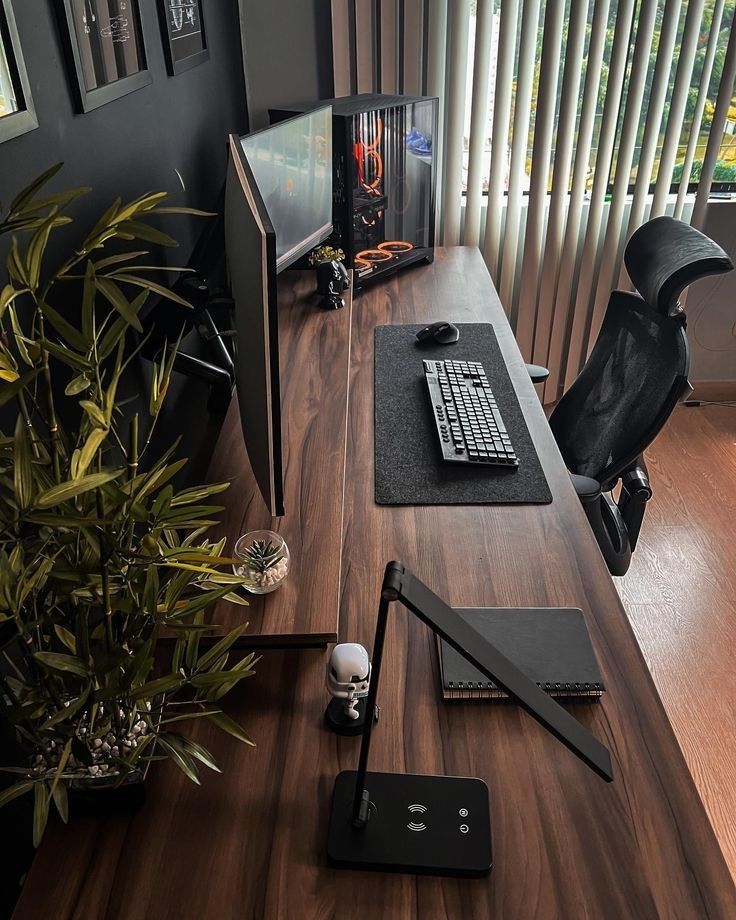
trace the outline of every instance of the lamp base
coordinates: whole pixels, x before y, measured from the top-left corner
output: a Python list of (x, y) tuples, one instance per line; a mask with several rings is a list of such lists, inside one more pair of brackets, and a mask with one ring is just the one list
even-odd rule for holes
[(482, 780), (475, 778), (408, 774), (366, 773), (365, 787), (370, 796), (370, 818), (364, 827), (356, 829), (351, 821), (357, 771), (343, 771), (337, 776), (334, 789), (328, 835), (328, 858), (333, 867), (446, 876), (479, 877), (489, 873), (492, 866), (492, 853), (488, 788)]

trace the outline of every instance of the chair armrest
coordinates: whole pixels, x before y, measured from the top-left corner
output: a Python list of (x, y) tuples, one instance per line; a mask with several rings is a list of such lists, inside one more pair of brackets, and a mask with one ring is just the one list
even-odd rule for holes
[(584, 505), (595, 501), (601, 496), (601, 484), (596, 480), (590, 477), (574, 474), (570, 474), (571, 480), (579, 499)]
[(549, 370), (545, 367), (539, 365), (529, 364), (525, 364), (526, 368), (533, 383), (535, 384), (545, 382), (549, 375)]
[(625, 521), (611, 494), (602, 492), (601, 484), (595, 479), (575, 474), (570, 474), (572, 482), (599, 547), (611, 574), (619, 576), (626, 574), (630, 563), (632, 550)]
[(622, 475), (622, 487), (618, 503), (621, 514), (629, 535), (629, 540), (633, 551), (636, 547), (647, 504), (652, 496), (652, 491), (648, 476), (648, 471), (643, 456), (640, 456), (633, 466)]
[(622, 486), (631, 495), (638, 494), (642, 497), (644, 501), (648, 501), (652, 496), (652, 490), (649, 480), (647, 467), (642, 456), (638, 458), (635, 464), (622, 475)]

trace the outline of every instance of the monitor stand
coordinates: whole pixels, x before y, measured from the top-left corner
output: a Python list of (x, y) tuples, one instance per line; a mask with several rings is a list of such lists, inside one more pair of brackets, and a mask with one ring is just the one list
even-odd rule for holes
[(461, 777), (367, 772), (365, 782), (370, 798), (369, 819), (363, 828), (354, 827), (352, 821), (357, 771), (342, 771), (335, 781), (328, 837), (328, 859), (332, 865), (343, 868), (463, 877), (480, 877), (488, 874), (492, 866), (492, 853), (488, 788), (481, 779)]

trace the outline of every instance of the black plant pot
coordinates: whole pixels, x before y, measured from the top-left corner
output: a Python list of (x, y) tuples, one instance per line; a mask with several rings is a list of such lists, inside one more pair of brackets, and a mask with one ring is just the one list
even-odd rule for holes
[(116, 788), (114, 778), (100, 777), (81, 778), (73, 780), (68, 787), (69, 813), (71, 821), (77, 817), (93, 815), (113, 815), (134, 813), (144, 805), (146, 796), (146, 771), (136, 770), (129, 774), (121, 785)]

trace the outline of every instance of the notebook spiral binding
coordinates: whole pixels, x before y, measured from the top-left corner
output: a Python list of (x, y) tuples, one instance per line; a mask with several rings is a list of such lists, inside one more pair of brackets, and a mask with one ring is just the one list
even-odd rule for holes
[[(445, 693), (445, 698), (449, 700), (460, 700), (468, 702), (509, 701), (508, 695), (489, 681), (479, 683), (469, 682), (448, 683)], [(556, 699), (581, 700), (600, 699), (604, 689), (600, 683), (566, 683), (536, 682), (538, 687)]]

